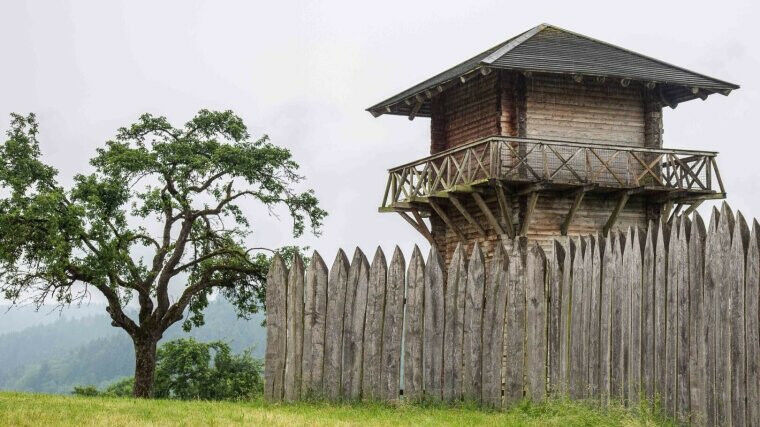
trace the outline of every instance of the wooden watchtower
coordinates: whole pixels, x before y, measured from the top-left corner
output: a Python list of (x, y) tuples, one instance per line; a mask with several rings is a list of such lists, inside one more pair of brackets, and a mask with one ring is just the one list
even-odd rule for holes
[[(367, 109), (375, 116), (386, 114), (431, 118), (430, 156), (390, 169), (380, 212), (397, 212), (448, 258), (458, 243), (491, 242), (523, 235), (546, 246), (556, 236), (608, 232), (612, 227), (645, 226), (648, 220), (691, 212), (704, 200), (725, 198), (726, 194), (716, 163), (716, 152), (663, 148), (662, 108), (699, 98), (703, 100), (716, 93), (726, 96), (738, 86), (544, 23)], [(428, 216), (430, 227), (422, 220)]]

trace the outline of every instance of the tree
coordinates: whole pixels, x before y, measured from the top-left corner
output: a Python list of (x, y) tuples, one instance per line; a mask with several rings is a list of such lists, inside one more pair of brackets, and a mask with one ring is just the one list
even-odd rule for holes
[[(241, 316), (259, 310), (265, 298), (265, 277), (271, 253), (245, 244), (251, 228), (240, 204), (252, 200), (272, 212), (280, 206), (291, 216), (293, 237), (300, 236), (308, 225), (316, 235), (327, 213), (320, 208), (312, 190), (298, 192), (293, 189), (302, 179), (289, 151), (271, 144), (266, 136), (252, 141), (242, 120), (230, 111), (221, 112), (202, 110), (181, 128), (174, 128), (166, 118), (146, 114), (130, 126), (122, 128), (89, 160), (94, 172), (76, 175), (69, 189), (58, 183), (56, 170), (41, 160), (36, 116), (13, 115), (7, 140), (0, 148), (0, 290), (13, 304), (29, 297), (38, 307), (50, 300), (62, 306), (83, 300), (94, 290), (104, 295), (112, 325), (126, 330), (133, 342), (136, 354), (134, 396), (149, 397), (152, 393), (156, 364), (156, 346), (164, 331), (189, 313), (182, 327), (201, 326), (209, 295), (216, 291), (232, 302)], [(125, 307), (135, 297), (140, 311), (133, 318), (125, 314)]]

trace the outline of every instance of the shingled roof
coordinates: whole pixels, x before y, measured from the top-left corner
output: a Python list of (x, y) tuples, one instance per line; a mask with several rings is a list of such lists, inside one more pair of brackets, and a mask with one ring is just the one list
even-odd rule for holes
[(739, 86), (660, 61), (623, 48), (547, 24), (541, 24), (394, 96), (367, 109), (372, 115), (389, 114), (430, 116), (430, 97), (458, 81), (464, 82), (480, 73), (486, 74), (493, 69), (502, 69), (526, 72), (542, 72), (601, 77), (643, 82), (658, 89), (665, 103), (673, 107), (678, 103), (697, 98), (705, 99), (709, 95), (716, 92), (726, 95)]

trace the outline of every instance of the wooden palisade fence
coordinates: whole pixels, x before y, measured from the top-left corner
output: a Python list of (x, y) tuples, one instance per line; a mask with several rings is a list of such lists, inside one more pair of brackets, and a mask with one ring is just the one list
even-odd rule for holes
[(518, 239), (509, 251), (499, 246), (487, 264), (477, 243), (468, 254), (460, 246), (447, 269), (434, 248), (425, 260), (416, 247), (407, 265), (398, 247), (388, 265), (380, 248), (370, 263), (358, 248), (351, 263), (341, 250), (329, 270), (317, 252), (307, 267), (297, 258), (288, 271), (282, 259), (275, 257), (267, 283), (267, 341), (265, 378), (267, 399), (289, 401), (312, 397), (334, 400), (368, 400), (427, 399), (448, 401), (473, 400), (494, 407), (506, 406), (525, 398), (539, 401), (550, 395), (638, 404), (640, 399), (659, 400), (666, 411), (684, 420), (707, 425), (760, 425), (760, 226), (753, 220), (750, 230), (740, 212), (735, 216), (725, 203), (720, 211), (714, 209), (707, 226), (698, 214), (666, 224), (649, 223), (649, 229), (557, 241), (548, 260), (539, 246)]

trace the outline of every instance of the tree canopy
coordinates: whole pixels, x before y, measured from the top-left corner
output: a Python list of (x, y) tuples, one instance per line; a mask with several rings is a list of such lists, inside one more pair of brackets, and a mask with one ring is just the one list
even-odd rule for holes
[[(122, 128), (89, 160), (93, 172), (76, 175), (69, 189), (59, 183), (57, 170), (43, 161), (38, 139), (39, 131), (35, 115), (12, 115), (10, 130), (0, 152), (0, 291), (13, 302), (29, 297), (38, 305), (52, 301), (64, 305), (83, 299), (95, 289), (105, 297), (113, 325), (124, 329), (133, 339), (137, 352), (137, 371), (144, 370), (150, 381), (136, 372), (136, 395), (150, 394), (155, 363), (156, 342), (170, 325), (182, 319), (186, 310), (191, 313), (183, 325), (187, 328), (201, 324), (210, 293), (216, 291), (235, 304), (241, 314), (256, 312), (265, 299), (265, 278), (270, 253), (246, 243), (252, 227), (241, 203), (253, 202), (273, 213), (280, 206), (290, 214), (293, 237), (302, 235), (308, 227), (317, 234), (327, 212), (321, 209), (312, 189), (299, 192), (293, 188), (303, 179), (289, 150), (272, 144), (266, 136), (252, 140), (242, 119), (231, 112), (202, 110), (182, 127), (173, 127), (166, 118), (143, 114), (136, 123)], [(134, 319), (126, 314), (124, 308), (135, 297), (140, 311)], [(182, 286), (175, 299), (169, 291), (170, 282)], [(140, 359), (148, 352), (153, 358)]]

